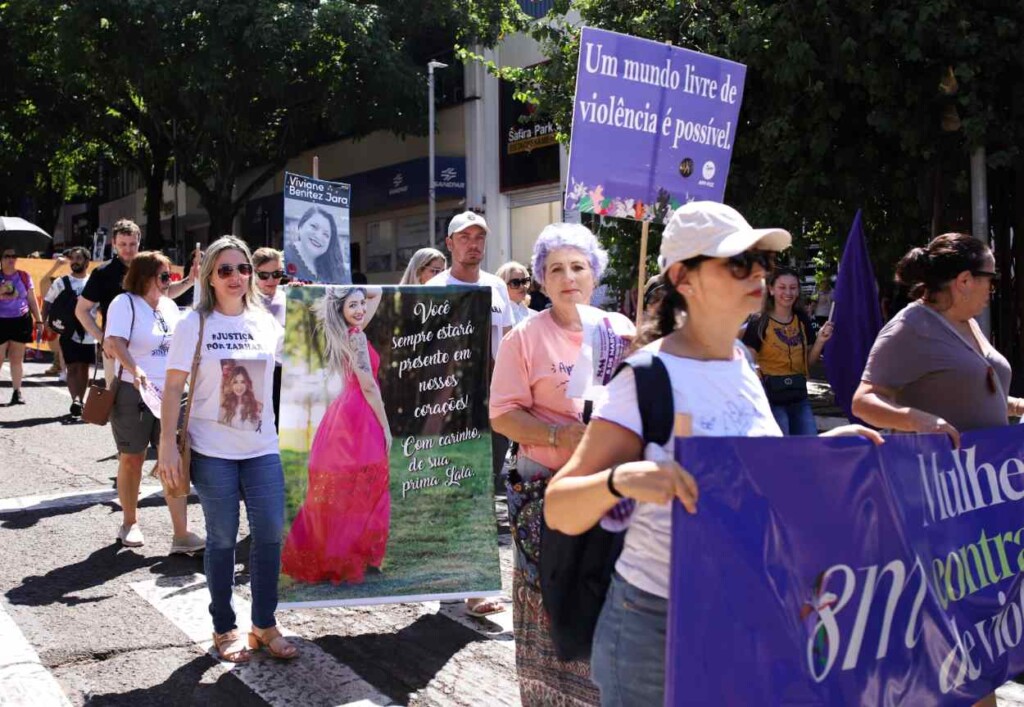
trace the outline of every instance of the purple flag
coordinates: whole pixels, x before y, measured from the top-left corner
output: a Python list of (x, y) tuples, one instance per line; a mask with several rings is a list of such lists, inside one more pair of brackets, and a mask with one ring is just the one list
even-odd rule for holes
[(840, 263), (834, 294), (834, 308), (832, 319), (835, 327), (834, 334), (824, 347), (824, 361), (828, 380), (834, 395), (836, 404), (851, 421), (857, 421), (851, 411), (853, 395), (860, 382), (870, 350), (883, 325), (876, 282), (868, 253), (860, 209), (858, 210), (846, 242)]

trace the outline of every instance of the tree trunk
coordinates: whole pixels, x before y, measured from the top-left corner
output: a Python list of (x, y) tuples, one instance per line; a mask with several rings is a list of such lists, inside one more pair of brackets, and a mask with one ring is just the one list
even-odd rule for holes
[(148, 250), (163, 250), (164, 242), (161, 225), (161, 209), (164, 183), (170, 152), (165, 146), (158, 146), (150, 142), (150, 149), (151, 160), (146, 171), (146, 195), (145, 199), (146, 233), (143, 247)]

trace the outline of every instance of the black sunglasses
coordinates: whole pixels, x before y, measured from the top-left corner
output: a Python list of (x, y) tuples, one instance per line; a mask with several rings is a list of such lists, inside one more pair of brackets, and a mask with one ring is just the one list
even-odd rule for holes
[(257, 271), (257, 277), (261, 280), (276, 279), (280, 279), (284, 277), (285, 273), (283, 270), (276, 270), (274, 271)]
[(245, 263), (237, 265), (225, 264), (218, 266), (216, 272), (220, 279), (229, 279), (236, 270), (243, 277), (247, 277), (251, 276), (253, 269), (252, 265)]
[(16, 259), (19, 257), (15, 254), (3, 254), (1, 259)]
[(508, 281), (508, 285), (514, 289), (518, 289), (524, 286), (529, 286), (532, 280), (529, 276), (524, 278), (513, 278)]
[[(752, 249), (727, 258), (726, 262), (732, 276), (741, 280), (749, 277), (755, 264), (759, 265), (768, 273), (776, 267), (776, 252), (756, 249)], [(715, 259), (711, 256), (699, 255), (682, 262), (688, 267), (693, 267), (704, 261)]]
[(160, 282), (165, 284), (170, 282), (172, 276), (170, 272), (165, 271), (160, 273), (157, 277)]

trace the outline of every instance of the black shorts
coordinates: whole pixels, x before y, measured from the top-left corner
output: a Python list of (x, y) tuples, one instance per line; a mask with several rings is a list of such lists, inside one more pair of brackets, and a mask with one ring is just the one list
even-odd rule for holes
[(33, 332), (32, 317), (27, 313), (21, 317), (5, 318), (0, 318), (0, 345), (10, 342), (28, 344), (32, 342), (33, 338)]
[(83, 344), (75, 342), (69, 337), (61, 337), (59, 341), (65, 364), (77, 364), (79, 363), (91, 365), (95, 364), (96, 360), (96, 348), (95, 344)]

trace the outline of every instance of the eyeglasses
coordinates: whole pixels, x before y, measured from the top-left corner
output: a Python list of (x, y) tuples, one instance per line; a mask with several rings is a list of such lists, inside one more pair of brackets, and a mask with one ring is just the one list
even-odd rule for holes
[[(732, 276), (736, 279), (741, 280), (749, 277), (755, 264), (759, 264), (767, 273), (775, 269), (777, 252), (753, 249), (727, 258), (726, 262)], [(706, 260), (714, 259), (711, 256), (700, 255), (683, 261), (687, 267), (692, 267)]]
[(990, 291), (995, 293), (995, 291), (1000, 279), (1000, 273), (997, 271), (973, 270), (971, 272), (972, 276), (979, 277), (986, 277), (990, 279)]
[(243, 263), (238, 265), (224, 264), (217, 267), (216, 272), (220, 279), (227, 279), (233, 275), (236, 269), (240, 276), (245, 277), (251, 276), (253, 269), (252, 265), (247, 263)]
[(159, 281), (164, 284), (169, 283), (172, 277), (171, 273), (167, 271), (163, 271), (157, 276)]
[(261, 280), (276, 279), (280, 279), (284, 277), (285, 273), (283, 270), (277, 270), (273, 271), (256, 271), (257, 277)]
[(526, 277), (524, 278), (513, 278), (508, 281), (509, 286), (514, 289), (518, 289), (525, 286), (529, 286), (531, 282), (531, 277)]
[(16, 260), (18, 256), (15, 254), (2, 254), (2, 259), (6, 260), (10, 259), (11, 260)]

